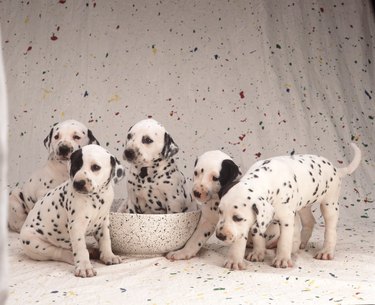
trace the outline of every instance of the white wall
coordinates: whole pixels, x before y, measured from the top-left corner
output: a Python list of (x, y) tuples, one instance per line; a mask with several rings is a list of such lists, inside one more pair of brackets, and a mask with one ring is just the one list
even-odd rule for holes
[[(162, 1), (65, 1), (7, 1), (0, 2), (3, 37), (2, 42), (9, 88), (10, 183), (23, 182), (48, 155), (42, 143), (52, 123), (73, 117), (88, 125), (103, 145), (121, 158), (128, 127), (149, 115), (164, 124), (180, 147), (179, 164), (186, 176), (191, 177), (194, 159), (206, 150), (219, 148), (229, 153), (246, 169), (257, 159), (288, 153), (314, 153), (326, 156), (336, 164), (349, 162), (352, 156), (348, 143), (355, 140), (363, 151), (362, 167), (350, 178), (346, 179), (342, 194), (342, 219), (354, 217), (366, 221), (365, 216), (372, 213), (374, 196), (374, 116), (374, 20), (369, 1)], [(125, 197), (125, 180), (116, 191), (116, 197)]]

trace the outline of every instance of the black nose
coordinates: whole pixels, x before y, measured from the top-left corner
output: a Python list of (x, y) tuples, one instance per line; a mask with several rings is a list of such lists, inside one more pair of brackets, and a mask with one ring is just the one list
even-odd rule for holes
[(200, 198), (201, 194), (200, 192), (194, 190), (193, 193), (196, 198)]
[(71, 152), (71, 148), (65, 145), (62, 145), (60, 146), (58, 151), (59, 155), (64, 156), (66, 156)]
[(126, 149), (124, 152), (124, 159), (128, 160), (129, 161), (133, 160), (135, 156), (135, 153), (133, 149)]
[(73, 186), (76, 190), (81, 191), (84, 189), (86, 183), (85, 180), (78, 180), (80, 181), (75, 181), (73, 182)]
[(216, 236), (219, 240), (224, 241), (226, 240), (226, 236), (221, 233), (217, 234), (219, 233), (216, 233)]

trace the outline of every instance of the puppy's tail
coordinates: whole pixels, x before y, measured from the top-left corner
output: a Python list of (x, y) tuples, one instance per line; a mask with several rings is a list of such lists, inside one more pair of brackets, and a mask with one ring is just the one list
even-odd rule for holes
[(354, 157), (352, 161), (347, 167), (341, 168), (338, 169), (338, 173), (340, 177), (341, 177), (352, 174), (357, 168), (359, 166), (361, 159), (361, 151), (358, 146), (354, 143), (352, 143), (350, 144), (354, 152)]

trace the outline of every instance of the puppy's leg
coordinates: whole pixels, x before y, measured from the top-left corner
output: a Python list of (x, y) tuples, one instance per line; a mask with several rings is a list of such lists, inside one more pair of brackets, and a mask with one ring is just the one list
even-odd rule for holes
[(20, 236), (22, 243), (23, 249), (26, 255), (35, 260), (41, 260), (39, 261), (48, 260), (61, 261), (70, 264), (74, 264), (73, 258), (73, 254), (71, 250), (57, 247), (47, 242), (44, 238), (44, 233), (41, 229), (37, 232), (33, 229), (27, 226), (24, 226), (21, 231)]
[(247, 255), (246, 259), (252, 262), (259, 262), (264, 261), (264, 259), (266, 251), (266, 242), (265, 238), (261, 235), (256, 226), (254, 225), (251, 229), (251, 234), (253, 242), (253, 250)]
[(209, 213), (209, 215), (204, 215), (203, 213), (208, 211), (202, 211), (202, 216), (195, 231), (184, 247), (182, 249), (168, 253), (166, 256), (169, 259), (173, 261), (174, 260), (189, 259), (197, 254), (200, 249), (204, 245), (214, 232), (218, 220), (218, 216), (217, 212), (213, 213)]
[(74, 261), (75, 268), (74, 275), (78, 277), (91, 277), (97, 274), (90, 262), (89, 257), (89, 253), (86, 245), (85, 236), (87, 229), (89, 219), (85, 218), (79, 218), (77, 217), (73, 219), (68, 219), (71, 227), (69, 232), (72, 246)]
[(312, 234), (313, 229), (316, 222), (313, 214), (312, 213), (311, 208), (310, 206), (302, 209), (297, 213), (299, 214), (301, 221), (302, 225), (301, 236), (301, 240), (300, 249), (305, 249), (306, 246)]
[(321, 211), (325, 221), (325, 231), (323, 248), (315, 255), (315, 259), (328, 260), (332, 260), (334, 256), (335, 247), (336, 247), (337, 234), (336, 229), (338, 221), (339, 211), (339, 206), (337, 200), (329, 203), (323, 203), (320, 205)]
[(9, 197), (8, 218), (8, 225), (11, 230), (16, 232), (20, 232), (22, 226), (26, 219), (27, 215), (26, 207), (24, 201), (21, 197), (22, 191), (18, 189), (14, 189), (16, 190), (13, 190)]
[(223, 267), (233, 270), (242, 270), (246, 269), (246, 263), (244, 259), (245, 252), (247, 240), (247, 233), (238, 239), (231, 245), (229, 250), (227, 259)]
[(295, 217), (292, 212), (284, 215), (280, 220), (280, 237), (277, 246), (276, 256), (273, 261), (272, 265), (277, 268), (281, 267), (282, 268), (292, 267), (293, 265), (291, 258), (292, 248), (293, 244), (294, 224)]
[(95, 237), (98, 241), (99, 245), (100, 256), (100, 260), (106, 264), (106, 265), (119, 264), (122, 262), (121, 258), (113, 253), (111, 248), (111, 244), (109, 228), (109, 221), (108, 217), (106, 217), (103, 222), (101, 227), (95, 232)]

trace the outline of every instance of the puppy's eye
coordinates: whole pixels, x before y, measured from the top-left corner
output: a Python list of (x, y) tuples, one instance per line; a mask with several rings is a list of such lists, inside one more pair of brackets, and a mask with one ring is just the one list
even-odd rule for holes
[(243, 220), (244, 219), (238, 216), (234, 215), (232, 219), (234, 220), (232, 221), (239, 222)]
[(74, 135), (73, 138), (75, 140), (79, 140), (82, 138), (80, 136), (76, 135)]
[(213, 181), (218, 181), (220, 179), (218, 177), (214, 176), (212, 178)]
[(129, 133), (127, 136), (127, 139), (130, 140), (132, 138), (132, 134)]
[(55, 140), (59, 139), (59, 134), (56, 134), (54, 137)]
[(153, 143), (153, 140), (147, 136), (143, 136), (145, 137), (142, 137), (142, 143), (145, 144), (149, 144)]
[(91, 170), (94, 172), (99, 171), (101, 168), (99, 165), (95, 164), (94, 163), (91, 167)]

